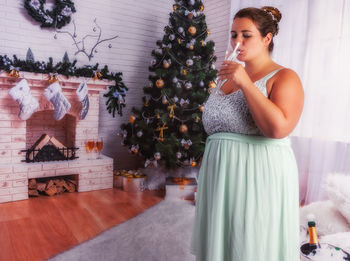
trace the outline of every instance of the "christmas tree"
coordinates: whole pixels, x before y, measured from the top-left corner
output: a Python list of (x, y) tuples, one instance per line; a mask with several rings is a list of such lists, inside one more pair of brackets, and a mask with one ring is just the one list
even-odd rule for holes
[(209, 34), (205, 20), (203, 3), (199, 0), (175, 0), (172, 14), (170, 12), (169, 25), (164, 28), (165, 33), (162, 41), (157, 41), (158, 48), (152, 51), (153, 58), (150, 65), (149, 86), (144, 87), (143, 107), (141, 109), (133, 108), (128, 124), (123, 124), (121, 136), (124, 145), (129, 146), (131, 153), (142, 155), (146, 161), (145, 166), (152, 164), (157, 166), (157, 161), (162, 160), (169, 169), (180, 166), (196, 166), (204, 151), (206, 136), (201, 120), (203, 105), (209, 94), (209, 90), (216, 86), (215, 81), (217, 73), (215, 69), (214, 42), (205, 40)]

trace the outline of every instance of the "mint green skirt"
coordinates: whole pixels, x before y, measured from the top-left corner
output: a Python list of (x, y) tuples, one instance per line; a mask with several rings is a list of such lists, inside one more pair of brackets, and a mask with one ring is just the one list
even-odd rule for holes
[(298, 173), (295, 157), (291, 148), (289, 138), (273, 139), (260, 136), (245, 135), (233, 133), (217, 133), (208, 137), (199, 175), (196, 200), (195, 217), (190, 250), (196, 257), (196, 261), (295, 261), (300, 260), (299, 243), (299, 196)]

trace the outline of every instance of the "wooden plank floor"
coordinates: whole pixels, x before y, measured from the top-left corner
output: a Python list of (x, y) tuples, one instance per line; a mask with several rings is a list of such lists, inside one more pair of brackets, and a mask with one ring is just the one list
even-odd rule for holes
[(50, 197), (44, 196), (21, 201), (0, 204), (0, 261), (37, 261), (44, 260), (72, 247), (93, 237), (113, 226), (121, 223), (139, 214), (145, 210), (163, 200), (165, 192), (161, 191), (127, 192), (119, 189), (108, 189), (91, 192), (71, 193)]

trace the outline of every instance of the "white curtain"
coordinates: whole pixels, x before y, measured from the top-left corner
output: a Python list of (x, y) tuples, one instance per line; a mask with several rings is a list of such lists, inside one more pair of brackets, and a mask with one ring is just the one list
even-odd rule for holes
[(292, 145), (298, 162), (300, 185), (300, 199), (307, 204), (314, 201), (323, 200), (327, 198), (322, 186), (325, 177), (334, 173), (342, 173), (350, 175), (350, 41), (350, 0), (344, 0), (240, 0), (231, 0), (231, 18), (240, 9), (246, 7), (260, 7), (267, 5), (276, 7), (282, 12), (282, 19), (280, 23), (280, 32), (275, 38), (275, 47), (272, 56), (277, 63), (295, 70), (301, 78), (305, 92), (305, 101), (304, 110), (300, 122), (291, 135)]

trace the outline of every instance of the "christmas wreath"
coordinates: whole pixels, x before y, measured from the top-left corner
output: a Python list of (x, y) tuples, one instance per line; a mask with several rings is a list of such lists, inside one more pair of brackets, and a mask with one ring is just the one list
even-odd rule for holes
[(70, 22), (72, 13), (77, 11), (76, 10), (73, 2), (69, 0), (55, 0), (55, 5), (52, 10), (48, 9), (46, 4), (46, 0), (25, 0), (24, 6), (27, 10), (29, 15), (35, 20), (40, 23), (41, 23), (41, 27), (48, 27), (61, 28)]

